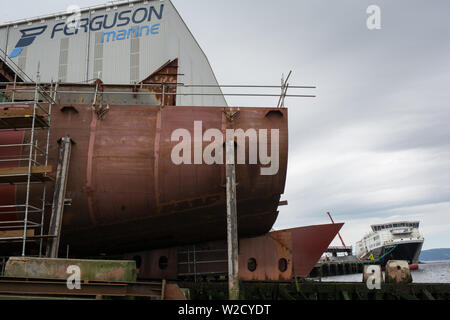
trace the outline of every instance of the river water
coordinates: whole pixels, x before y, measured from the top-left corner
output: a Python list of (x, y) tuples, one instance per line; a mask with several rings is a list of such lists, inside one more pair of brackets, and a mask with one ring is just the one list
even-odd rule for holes
[[(411, 271), (412, 278), (414, 283), (450, 283), (450, 259), (445, 261), (430, 261), (423, 263), (419, 264), (419, 269)], [(362, 282), (362, 274), (353, 274), (351, 275), (347, 275), (327, 277), (322, 278), (322, 281), (335, 282)]]

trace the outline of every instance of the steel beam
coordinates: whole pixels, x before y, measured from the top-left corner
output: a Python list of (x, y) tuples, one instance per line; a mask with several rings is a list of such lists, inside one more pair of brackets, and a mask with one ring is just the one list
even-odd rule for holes
[(226, 141), (226, 178), (227, 208), (227, 231), (228, 253), (228, 272), (229, 294), (229, 300), (239, 300), (239, 276), (238, 253), (238, 232), (237, 219), (236, 196), (236, 177), (234, 155), (235, 146), (234, 141)]
[(58, 162), (57, 175), (55, 184), (55, 188), (52, 208), (52, 212), (49, 230), (49, 234), (55, 236), (54, 238), (50, 239), (47, 245), (47, 256), (51, 258), (58, 258), (58, 253), (62, 221), (63, 219), (64, 205), (68, 175), (70, 158), (72, 141), (70, 137), (63, 137), (60, 141), (60, 153)]

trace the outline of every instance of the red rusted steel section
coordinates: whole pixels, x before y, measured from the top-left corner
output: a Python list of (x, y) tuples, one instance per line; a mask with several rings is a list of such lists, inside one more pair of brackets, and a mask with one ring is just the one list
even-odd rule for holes
[[(178, 78), (178, 59), (167, 62), (147, 78), (142, 81), (142, 83), (147, 84), (162, 84), (158, 87), (152, 87), (151, 91), (155, 93), (156, 97), (163, 105), (168, 106), (176, 106), (176, 98), (177, 86), (172, 85), (177, 84)], [(163, 89), (164, 91), (164, 98), (163, 95)], [(171, 86), (166, 84), (172, 84)]]
[(333, 240), (343, 225), (343, 223), (338, 223), (332, 224), (321, 225), (292, 229), (292, 249), (294, 253), (293, 258), (293, 266), (295, 275), (299, 277), (307, 277), (310, 273), (312, 269)]
[[(0, 82), (13, 82), (15, 78), (15, 72), (5, 63), (1, 57), (0, 58)], [(16, 81), (21, 82), (23, 81), (21, 77), (18, 75), (17, 74)]]
[[(301, 277), (307, 277), (316, 264), (343, 224), (330, 224), (326, 225), (318, 225), (271, 232), (262, 236), (247, 238), (241, 238), (239, 242), (239, 275), (241, 281), (290, 281), (294, 276)], [(123, 258), (130, 260), (134, 259), (138, 261), (139, 278), (146, 279), (165, 279), (174, 280), (212, 278), (226, 277), (228, 271), (227, 266), (227, 246), (225, 241), (213, 241), (187, 246), (178, 247), (127, 254)]]
[[(264, 236), (254, 238), (244, 239), (240, 240), (239, 269), (239, 275), (241, 280), (250, 281), (290, 281), (293, 276), (293, 267), (292, 269), (293, 254), (291, 240), (291, 232), (285, 230), (270, 233)], [(285, 260), (285, 265), (281, 262)]]

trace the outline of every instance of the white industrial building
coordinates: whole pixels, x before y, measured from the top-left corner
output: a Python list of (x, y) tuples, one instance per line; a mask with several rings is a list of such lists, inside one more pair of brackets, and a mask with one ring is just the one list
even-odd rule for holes
[[(170, 60), (178, 59), (179, 73), (178, 81), (185, 84), (206, 85), (219, 85), (206, 56), (196, 41), (170, 0), (141, 0), (112, 3), (100, 6), (82, 9), (75, 25), (69, 14), (54, 14), (0, 25), (0, 48), (34, 81), (39, 67), (40, 82), (53, 82), (85, 83), (100, 79), (105, 83), (116, 84), (130, 84), (142, 81)], [(220, 95), (181, 95), (177, 97), (177, 105), (195, 105), (226, 106), (225, 98), (221, 94), (220, 88), (179, 88), (180, 93), (216, 93)]]

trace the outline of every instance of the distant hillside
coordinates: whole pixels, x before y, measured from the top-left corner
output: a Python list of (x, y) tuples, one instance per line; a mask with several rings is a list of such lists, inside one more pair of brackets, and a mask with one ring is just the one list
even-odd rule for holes
[(450, 248), (439, 248), (441, 249), (437, 249), (423, 250), (420, 255), (420, 261), (431, 261), (446, 260), (450, 260)]

